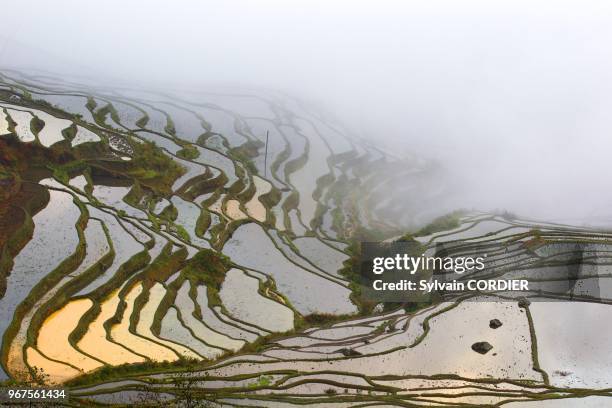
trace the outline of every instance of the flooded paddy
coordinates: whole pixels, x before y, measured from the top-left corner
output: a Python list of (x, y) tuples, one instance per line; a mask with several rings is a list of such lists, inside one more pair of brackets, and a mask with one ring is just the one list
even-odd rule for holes
[(87, 179), (82, 175), (70, 179), (68, 184), (72, 187), (76, 188), (79, 192), (84, 192), (85, 188), (87, 185)]
[(182, 319), (185, 323), (186, 327), (190, 329), (197, 338), (214, 347), (232, 350), (238, 350), (245, 344), (244, 341), (236, 340), (229, 337), (220, 332), (212, 330), (205, 322), (201, 321), (194, 316), (195, 308), (194, 302), (189, 296), (189, 282), (185, 282), (178, 291), (175, 304), (180, 311)]
[(177, 196), (173, 196), (171, 201), (177, 210), (178, 214), (175, 223), (184, 227), (189, 235), (192, 244), (204, 248), (209, 248), (210, 244), (204, 239), (197, 236), (195, 230), (197, 221), (201, 214), (202, 209), (193, 203), (185, 201)]
[(36, 136), (34, 134), (31, 129), (31, 122), (34, 117), (30, 112), (16, 110), (14, 109), (7, 109), (7, 111), (12, 120), (16, 123), (15, 128), (15, 132), (18, 138), (23, 142), (32, 142), (36, 140)]
[(162, 136), (154, 133), (143, 131), (138, 131), (136, 134), (137, 137), (154, 143), (161, 148), (165, 150), (175, 156), (181, 148), (176, 142), (167, 137)]
[(283, 332), (293, 328), (293, 312), (288, 308), (281, 304), (262, 296), (258, 292), (260, 283), (258, 279), (249, 276), (239, 269), (231, 269), (227, 273), (220, 292), (220, 296), (223, 304), (230, 314), (239, 320), (244, 321), (267, 330), (277, 332)]
[(178, 311), (174, 308), (170, 308), (162, 320), (161, 324), (160, 335), (163, 339), (169, 340), (184, 346), (195, 352), (201, 358), (205, 358), (212, 359), (218, 356), (223, 352), (220, 349), (208, 346), (193, 336), (187, 327), (183, 326), (178, 316)]
[(94, 303), (88, 299), (80, 299), (70, 302), (61, 309), (55, 312), (45, 320), (38, 334), (37, 343), (37, 349), (45, 355), (52, 359), (64, 362), (76, 367), (83, 371), (90, 371), (103, 365), (99, 362), (79, 352), (69, 343), (68, 338), (71, 332), (76, 329), (78, 323), (82, 316)]
[(197, 301), (200, 308), (203, 322), (213, 330), (226, 335), (236, 340), (253, 341), (258, 337), (255, 334), (241, 329), (235, 325), (229, 324), (220, 318), (216, 312), (210, 307), (208, 301), (207, 288), (204, 286), (198, 286), (197, 291)]
[(332, 275), (340, 276), (339, 275), (338, 271), (343, 268), (343, 262), (348, 259), (347, 255), (327, 245), (316, 238), (308, 237), (294, 239), (293, 242), (294, 243), (303, 257), (309, 260), (322, 270)]
[(304, 166), (289, 176), (289, 181), (300, 193), (299, 203), (298, 207), (304, 224), (308, 226), (314, 217), (317, 203), (312, 196), (317, 186), (316, 183), (319, 178), (331, 172), (326, 161), (331, 152), (320, 137), (315, 133), (310, 124), (303, 121), (299, 121), (300, 131), (308, 138), (308, 160)]
[(133, 353), (120, 345), (109, 340), (107, 332), (103, 324), (114, 316), (120, 301), (116, 290), (109, 298), (100, 303), (101, 310), (97, 317), (92, 321), (84, 335), (77, 344), (77, 347), (84, 352), (108, 364), (117, 365), (128, 363), (137, 363), (145, 361), (144, 358)]
[(245, 224), (236, 230), (231, 239), (224, 245), (224, 253), (228, 254), (239, 265), (268, 274), (275, 279), (279, 291), (289, 298), (293, 305), (300, 313), (305, 314), (316, 312), (346, 314), (354, 313), (356, 309), (348, 298), (350, 291), (343, 287), (307, 271), (292, 263), (274, 246), (273, 242), (257, 224)]
[[(474, 378), (481, 377), (532, 379), (537, 380), (542, 377), (533, 369), (533, 362), (531, 354), (531, 339), (527, 319), (516, 303), (487, 301), (488, 302), (463, 302), (455, 308), (431, 319), (430, 323), (431, 331), (420, 344), (413, 349), (435, 357), (430, 360), (415, 362), (419, 367), (411, 366), (406, 373), (425, 372), (432, 374), (436, 372), (454, 373), (464, 377)], [(480, 355), (471, 350), (471, 345), (485, 340), (493, 346), (492, 354)], [(489, 328), (489, 321), (496, 318), (505, 324), (497, 330)]]
[(193, 146), (198, 150), (199, 156), (194, 161), (201, 164), (218, 168), (220, 170), (225, 174), (228, 179), (228, 184), (230, 186), (238, 180), (238, 178), (236, 174), (234, 162), (227, 157), (215, 151), (197, 146)]
[(285, 225), (286, 229), (293, 231), (294, 234), (298, 236), (302, 236), (306, 233), (307, 229), (305, 227), (302, 223), (301, 220), (298, 215), (297, 210), (293, 210), (288, 212), (290, 223), (290, 227), (287, 225)]
[(514, 402), (504, 405), (504, 407), (511, 408), (598, 408), (607, 406), (609, 402), (609, 397), (599, 396), (589, 396), (587, 397), (580, 397), (546, 400), (536, 401)]
[(71, 143), (71, 146), (74, 147), (84, 143), (95, 142), (100, 142), (101, 140), (99, 136), (93, 132), (86, 128), (79, 125), (77, 128), (77, 132), (74, 138)]
[(9, 127), (8, 118), (6, 112), (3, 108), (0, 108), (0, 135), (6, 135), (10, 133), (9, 131)]
[(248, 139), (236, 131), (235, 124), (237, 120), (234, 116), (226, 111), (220, 109), (208, 108), (197, 106), (199, 107), (195, 108), (208, 124), (211, 125), (211, 132), (221, 134), (228, 142), (231, 147), (236, 147), (241, 145), (247, 141)]
[(122, 226), (114, 216), (89, 205), (88, 209), (90, 216), (101, 220), (107, 227), (115, 253), (112, 265), (101, 274), (96, 277), (90, 284), (81, 290), (78, 294), (86, 294), (100, 286), (109, 280), (125, 262), (127, 262), (131, 257), (144, 250), (144, 246), (132, 237)]
[(156, 105), (157, 107), (169, 115), (172, 119), (176, 133), (176, 137), (192, 143), (195, 143), (200, 135), (204, 134), (206, 130), (202, 125), (201, 120), (192, 112), (172, 102), (162, 102)]
[[(274, 171), (273, 164), (281, 153), (288, 149), (288, 144), (284, 137), (274, 122), (268, 120), (256, 118), (248, 118), (246, 121), (251, 131), (258, 139), (263, 141), (268, 140), (267, 148), (268, 150), (268, 161), (265, 157), (265, 153), (259, 155), (254, 161), (260, 175), (267, 175), (276, 188), (281, 188), (285, 185), (272, 176)], [(267, 164), (267, 168), (263, 167)]]
[[(31, 120), (34, 116), (43, 121), (43, 126), (38, 135), (38, 140), (43, 146), (48, 147), (65, 139), (61, 132), (72, 125), (72, 121), (55, 117), (43, 111), (35, 109), (30, 109), (15, 105), (9, 104), (5, 105), (14, 121), (18, 123), (16, 130), (19, 136), (22, 133), (27, 140), (30, 136), (25, 136), (31, 128)], [(29, 117), (26, 113), (30, 113)], [(23, 139), (23, 141), (30, 141)]]
[(35, 349), (33, 347), (29, 347), (26, 351), (27, 361), (29, 366), (41, 369), (49, 376), (51, 384), (60, 384), (81, 374), (81, 372), (70, 366), (50, 360), (42, 355)]
[(221, 214), (223, 213), (222, 208), (223, 202), (225, 198), (225, 194), (221, 194), (216, 201), (209, 205), (208, 209), (217, 213)]
[(234, 326), (245, 332), (250, 333), (256, 336), (263, 336), (268, 334), (268, 331), (250, 324), (235, 317), (229, 314), (226, 309), (220, 306), (213, 306), (212, 309), (216, 314), (219, 319), (226, 323)]
[[(133, 311), (135, 299), (139, 296), (142, 291), (142, 284), (137, 284), (128, 293), (125, 298), (127, 306), (124, 311), (122, 317), (121, 322), (112, 327), (110, 335), (113, 340), (129, 349), (147, 357), (149, 359), (155, 361), (173, 361), (178, 359), (178, 355), (170, 349), (150, 340), (135, 334), (130, 331), (130, 317)], [(146, 330), (150, 333), (150, 328)]]
[(137, 404), (143, 401), (151, 400), (154, 401), (169, 401), (173, 399), (172, 394), (162, 393), (158, 393), (152, 394), (145, 391), (131, 390), (124, 390), (124, 391), (105, 393), (101, 393), (97, 395), (86, 397), (98, 404)]
[(529, 308), (533, 318), (538, 345), (538, 355), (541, 366), (548, 373), (551, 383), (557, 386), (566, 387), (609, 388), (612, 383), (612, 354), (610, 350), (611, 344), (609, 339), (612, 334), (612, 328), (608, 323), (612, 310), (612, 306), (603, 304), (582, 302), (560, 301), (543, 301), (533, 301)]
[(84, 232), (87, 245), (86, 255), (77, 269), (64, 278), (56, 285), (47, 292), (43, 297), (39, 299), (23, 318), (19, 329), (10, 347), (8, 364), (12, 370), (17, 368), (24, 369), (22, 348), (26, 341), (26, 334), (32, 318), (37, 309), (56, 295), (63, 289), (65, 284), (69, 282), (74, 278), (79, 276), (102, 258), (110, 249), (101, 225), (97, 220), (89, 220), (88, 224)]
[(111, 100), (110, 102), (115, 109), (120, 122), (116, 125), (127, 127), (125, 128), (132, 130), (138, 128), (137, 123), (140, 120), (146, 115), (142, 110), (138, 109), (130, 104), (118, 101), (119, 100)]
[(125, 202), (123, 199), (130, 191), (131, 187), (100, 185), (94, 185), (92, 195), (102, 203), (109, 207), (123, 211), (129, 216), (137, 218), (146, 218), (146, 214), (141, 210), (133, 207)]
[(44, 122), (44, 128), (38, 133), (38, 138), (41, 144), (46, 147), (49, 147), (56, 143), (64, 140), (62, 131), (72, 125), (72, 121), (64, 119), (57, 118), (42, 111), (37, 110), (33, 110), (32, 113)]
[(286, 181), (286, 176), (288, 172), (287, 164), (293, 162), (300, 157), (306, 152), (306, 140), (305, 136), (299, 133), (296, 126), (282, 125), (278, 127), (280, 133), (284, 135), (289, 145), (291, 151), (289, 157), (281, 163), (278, 171), (277, 172), (277, 176)]
[(80, 214), (79, 209), (73, 203), (71, 194), (53, 190), (49, 190), (50, 200), (47, 206), (33, 217), (34, 231), (32, 238), (14, 259), (14, 263), (11, 273), (6, 280), (6, 292), (0, 300), (0, 329), (3, 333), (11, 321), (16, 307), (29, 293), (32, 287), (61, 263), (66, 256), (74, 252), (78, 243), (78, 237), (75, 226)]
[[(151, 328), (154, 322), (154, 315), (166, 293), (166, 289), (159, 283), (155, 283), (149, 290), (147, 303), (140, 310), (138, 322), (135, 329), (137, 334), (143, 337), (165, 346), (179, 354), (180, 356), (197, 359), (201, 358), (200, 356), (188, 348), (180, 344), (171, 341), (165, 340), (155, 335), (151, 330)], [(165, 360), (172, 361), (168, 358), (163, 359)]]
[(85, 121), (93, 124), (95, 121), (90, 111), (86, 108), (87, 100), (87, 96), (78, 96), (59, 94), (38, 94), (37, 96), (62, 109), (80, 116)]
[(181, 159), (177, 157), (173, 157), (173, 160), (180, 164), (180, 165), (186, 169), (186, 172), (173, 183), (172, 189), (176, 191), (187, 182), (196, 176), (205, 174), (207, 171), (207, 167), (203, 165), (191, 162), (187, 160)]
[[(316, 265), (309, 263), (307, 259), (302, 257), (296, 253), (294, 249), (288, 243), (288, 238), (278, 233), (278, 231), (273, 230), (269, 230), (269, 235), (273, 241), (279, 251), (290, 261), (306, 270), (313, 271), (317, 271)], [(324, 271), (319, 269), (320, 272), (326, 272)]]
[(228, 217), (234, 220), (239, 220), (248, 218), (246, 214), (241, 210), (239, 201), (231, 199), (226, 202), (226, 212), (225, 212)]
[(264, 222), (266, 219), (266, 209), (259, 199), (261, 196), (266, 194), (270, 192), (272, 188), (271, 184), (267, 181), (257, 176), (253, 176), (253, 181), (255, 184), (256, 192), (249, 202), (248, 201), (245, 205), (248, 215), (260, 222)]
[(145, 111), (148, 117), (148, 120), (144, 128), (158, 133), (165, 134), (166, 130), (165, 129), (168, 123), (168, 118), (165, 113), (149, 104), (142, 103), (141, 101), (138, 101), (138, 106)]

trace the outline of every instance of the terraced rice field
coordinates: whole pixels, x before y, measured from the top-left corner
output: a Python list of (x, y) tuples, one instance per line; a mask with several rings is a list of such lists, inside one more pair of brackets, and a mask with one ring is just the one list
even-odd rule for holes
[[(503, 214), (465, 212), (454, 215), (455, 223), (418, 231), (419, 220), (428, 218), (443, 189), (434, 189), (426, 182), (434, 171), (420, 160), (394, 157), (343, 131), (342, 125), (326, 122), (297, 100), (272, 92), (213, 92), (188, 95), (99, 88), (94, 85), (36, 79), (9, 71), (0, 73), (0, 281), (1, 379), (28, 382), (36, 370), (43, 370), (48, 383), (70, 387), (72, 404), (181, 403), (185, 389), (212, 406), (459, 406), (606, 406), (612, 385), (608, 321), (612, 314), (612, 232), (530, 221)], [(430, 304), (369, 304), (356, 290), (350, 264), (358, 254), (355, 244), (362, 240), (397, 239), (407, 233), (426, 253), (457, 257), (487, 252), (486, 268), (465, 278), (529, 278), (534, 285), (524, 301), (502, 292), (458, 296), (449, 292)], [(494, 347), (488, 354), (475, 353), (470, 346), (484, 340)], [(564, 273), (566, 265), (575, 265), (573, 282)], [(494, 330), (488, 324), (495, 318), (504, 324)], [(265, 132), (271, 144), (265, 157)]]

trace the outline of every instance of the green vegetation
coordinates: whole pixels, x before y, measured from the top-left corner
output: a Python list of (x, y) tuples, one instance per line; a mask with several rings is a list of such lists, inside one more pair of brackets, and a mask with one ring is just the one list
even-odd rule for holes
[(196, 235), (200, 237), (203, 237), (206, 231), (209, 227), (211, 223), (211, 216), (209, 211), (204, 209), (203, 208), (196, 222), (195, 231)]
[(173, 182), (185, 172), (185, 169), (163, 153), (154, 143), (148, 142), (144, 142), (141, 144), (134, 144), (134, 156), (131, 162), (130, 170), (127, 173), (134, 178), (154, 191), (162, 195), (170, 194)]
[(168, 134), (172, 135), (176, 135), (176, 129), (173, 121), (171, 117), (167, 115), (166, 116), (167, 123), (164, 129)]
[(191, 239), (189, 234), (186, 229), (183, 226), (176, 224), (175, 223), (174, 228), (175, 228), (180, 239), (181, 239), (186, 242), (191, 243)]
[(255, 388), (266, 387), (270, 386), (272, 382), (272, 378), (270, 376), (262, 375), (258, 377), (257, 381), (252, 383), (247, 386), (250, 388)]
[(109, 114), (113, 115), (112, 114), (113, 109), (111, 104), (108, 104), (97, 110), (93, 111), (93, 116), (96, 123), (102, 126), (106, 126), (106, 116)]
[(257, 168), (252, 160), (253, 158), (257, 157), (260, 148), (264, 147), (264, 143), (260, 141), (255, 141), (251, 140), (238, 147), (229, 150), (229, 156), (233, 159), (242, 162), (251, 174), (258, 174)]
[(31, 121), (30, 124), (32, 132), (36, 135), (38, 135), (40, 131), (44, 128), (45, 122), (35, 116)]
[(198, 158), (200, 154), (199, 152), (194, 146), (190, 145), (186, 145), (176, 153), (178, 157), (189, 160), (194, 160)]
[(183, 270), (183, 276), (195, 283), (199, 284), (203, 284), (207, 286), (209, 290), (209, 295), (214, 296), (208, 300), (216, 304), (221, 304), (218, 293), (225, 278), (226, 272), (230, 269), (231, 263), (230, 259), (226, 256), (211, 250), (205, 249), (198, 252), (193, 258), (188, 261)]
[(70, 141), (73, 140), (76, 135), (77, 131), (77, 125), (73, 123), (71, 126), (61, 131), (64, 138)]
[(136, 126), (140, 127), (141, 128), (145, 128), (148, 122), (149, 122), (149, 118), (148, 115), (144, 114), (143, 117), (142, 117), (135, 122)]
[(412, 236), (426, 236), (435, 233), (454, 229), (460, 227), (460, 219), (463, 214), (463, 211), (456, 211), (449, 214), (434, 219), (431, 223), (417, 231), (417, 232), (413, 234), (409, 234), (403, 237), (403, 239), (408, 239)]
[(104, 366), (99, 369), (75, 378), (69, 381), (64, 385), (71, 387), (77, 387), (82, 385), (122, 378), (126, 376), (160, 372), (175, 369), (185, 369), (189, 371), (196, 369), (205, 365), (205, 362), (189, 360), (190, 359), (181, 359), (171, 362), (156, 362), (148, 360), (142, 363), (125, 364), (116, 366)]
[(92, 112), (96, 110), (97, 104), (94, 98), (88, 95), (86, 104), (85, 106), (88, 110)]

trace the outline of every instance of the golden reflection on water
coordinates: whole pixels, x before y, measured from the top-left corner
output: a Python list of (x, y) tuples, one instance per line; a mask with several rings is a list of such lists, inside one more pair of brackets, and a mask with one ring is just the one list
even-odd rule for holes
[(70, 334), (76, 327), (83, 314), (93, 306), (93, 302), (89, 299), (80, 299), (69, 302), (62, 308), (51, 315), (45, 320), (38, 334), (37, 343), (38, 350), (50, 358), (56, 360), (68, 363), (79, 368), (84, 371), (90, 371), (101, 366), (101, 363), (77, 351), (69, 342), (68, 338)]
[(266, 209), (263, 205), (259, 199), (260, 196), (268, 193), (271, 189), (271, 184), (257, 176), (253, 176), (253, 180), (256, 188), (256, 192), (249, 202), (246, 203), (245, 206), (248, 214), (253, 218), (260, 222), (264, 222), (266, 219)]
[(126, 363), (136, 363), (145, 361), (144, 358), (133, 353), (121, 346), (108, 340), (106, 331), (103, 324), (114, 315), (119, 303), (118, 290), (112, 293), (110, 297), (101, 303), (101, 312), (89, 326), (86, 333), (77, 345), (81, 350), (111, 365), (118, 365)]
[(41, 368), (44, 372), (44, 374), (49, 376), (49, 382), (54, 383), (61, 383), (79, 375), (81, 372), (67, 365), (52, 361), (43, 356), (35, 349), (29, 346), (26, 352), (26, 356), (28, 364), (31, 367)]
[(233, 200), (228, 200), (226, 204), (226, 213), (228, 217), (234, 220), (238, 220), (243, 219), (248, 217), (242, 212), (242, 210), (240, 209), (240, 205), (239, 201), (235, 200), (231, 199)]
[(144, 338), (129, 332), (130, 318), (134, 308), (134, 301), (142, 291), (142, 284), (137, 284), (129, 291), (125, 298), (126, 306), (121, 322), (111, 328), (111, 337), (117, 342), (138, 353), (146, 356), (150, 359), (156, 361), (174, 361), (178, 359), (178, 355), (169, 349)]

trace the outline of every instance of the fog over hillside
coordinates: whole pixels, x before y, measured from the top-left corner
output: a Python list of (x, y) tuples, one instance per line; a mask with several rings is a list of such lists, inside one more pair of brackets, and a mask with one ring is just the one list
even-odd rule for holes
[(431, 180), (432, 190), (441, 184), (448, 186), (448, 195), (439, 208), (473, 207), (485, 210), (503, 208), (529, 217), (601, 225), (612, 225), (612, 193), (605, 180), (612, 170), (612, 47), (612, 3), (601, 1), (512, 1), (494, 2), (413, 1), (298, 1), (148, 2), (148, 7), (115, 0), (93, 5), (75, 1), (14, 1), (3, 5), (4, 22), (0, 29), (0, 67), (39, 68), (72, 77), (82, 76), (113, 84), (160, 88), (203, 89), (210, 84), (232, 84), (281, 90), (306, 100), (337, 116), (353, 132), (398, 155), (413, 154), (433, 160), (440, 169), (440, 179)]

